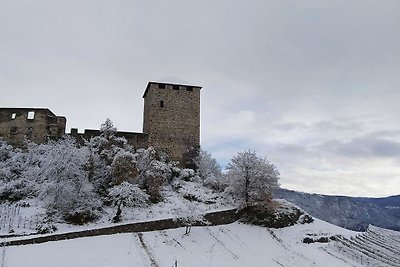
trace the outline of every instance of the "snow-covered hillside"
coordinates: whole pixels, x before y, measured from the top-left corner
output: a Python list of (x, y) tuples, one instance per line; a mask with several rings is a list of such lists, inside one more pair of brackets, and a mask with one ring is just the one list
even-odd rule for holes
[(350, 258), (355, 259), (356, 261), (368, 266), (400, 266), (400, 259), (399, 255), (400, 251), (400, 233), (398, 232), (381, 228), (370, 225), (367, 231), (349, 239), (339, 237), (337, 241), (333, 243), (333, 246), (340, 255), (345, 255)]
[(32, 267), (47, 267), (94, 266), (98, 267), (115, 266), (176, 266), (221, 266), (297, 266), (332, 266), (336, 267), (345, 266), (366, 266), (344, 253), (341, 253), (333, 243), (316, 243), (306, 244), (302, 242), (305, 237), (311, 237), (315, 239), (340, 235), (347, 240), (358, 235), (359, 233), (344, 229), (316, 219), (312, 224), (297, 225), (280, 229), (273, 229), (237, 223), (219, 226), (199, 227), (194, 227), (189, 235), (184, 235), (185, 229), (181, 228), (169, 230), (140, 233), (121, 234), (52, 242), (42, 244), (10, 247), (3, 248), (4, 266), (11, 267), (27, 266)]

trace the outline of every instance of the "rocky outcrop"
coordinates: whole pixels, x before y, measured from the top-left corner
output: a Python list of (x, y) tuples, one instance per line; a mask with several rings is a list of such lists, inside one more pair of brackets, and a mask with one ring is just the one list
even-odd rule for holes
[(267, 202), (259, 203), (248, 206), (240, 211), (240, 221), (246, 223), (272, 228), (282, 228), (294, 225), (295, 224), (300, 224), (309, 223), (313, 222), (313, 218), (302, 210), (296, 206), (288, 202), (284, 201), (278, 201), (274, 200)]

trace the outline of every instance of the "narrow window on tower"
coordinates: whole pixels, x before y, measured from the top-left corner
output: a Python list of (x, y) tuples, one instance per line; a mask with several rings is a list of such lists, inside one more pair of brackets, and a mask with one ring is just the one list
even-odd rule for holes
[(160, 107), (163, 108), (164, 106), (164, 101), (160, 101)]

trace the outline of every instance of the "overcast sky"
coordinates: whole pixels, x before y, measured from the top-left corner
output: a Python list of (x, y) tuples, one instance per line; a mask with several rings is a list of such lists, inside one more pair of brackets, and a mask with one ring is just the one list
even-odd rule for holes
[(237, 152), (251, 149), (268, 158), (281, 172), (282, 187), (309, 192), (358, 196), (382, 196), (400, 194), (400, 0), (316, 0), (204, 1), (64, 0), (0, 0), (0, 107), (47, 107), (58, 115), (67, 116), (67, 128), (97, 128), (108, 116), (119, 130), (142, 132), (143, 93), (148, 81), (167, 81), (176, 80), (202, 86), (201, 123), (201, 141), (203, 148), (210, 151), (223, 166)]

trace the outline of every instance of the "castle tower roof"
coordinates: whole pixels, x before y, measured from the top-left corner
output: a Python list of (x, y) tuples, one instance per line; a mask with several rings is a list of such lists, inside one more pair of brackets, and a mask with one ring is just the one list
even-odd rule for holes
[(175, 83), (160, 82), (156, 82), (150, 81), (152, 82), (148, 82), (146, 89), (143, 95), (143, 98), (145, 98), (149, 88), (151, 84), (155, 84), (160, 85), (158, 84), (170, 85), (174, 86), (175, 85), (181, 86), (190, 87), (201, 89), (202, 87), (200, 86), (187, 84)]

